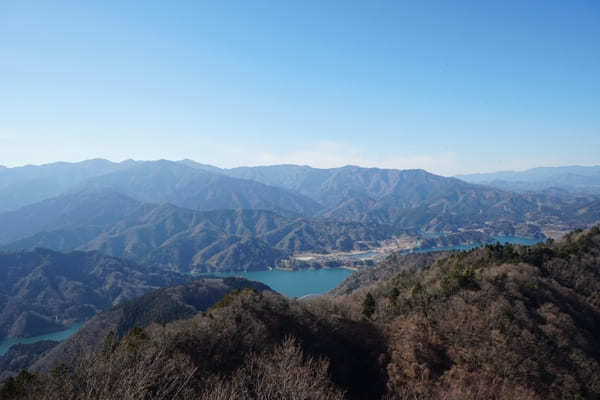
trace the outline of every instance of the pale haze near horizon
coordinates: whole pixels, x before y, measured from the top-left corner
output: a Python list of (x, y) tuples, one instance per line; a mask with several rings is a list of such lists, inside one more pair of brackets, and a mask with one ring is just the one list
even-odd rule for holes
[(292, 3), (226, 1), (216, 4), (145, 2), (111, 1), (98, 3), (7, 0), (0, 5), (0, 165), (12, 166), (102, 158), (113, 160), (188, 159), (221, 167), (268, 165), (288, 163), (327, 168), (351, 165), (387, 168), (422, 168), (442, 175), (503, 170), (521, 170), (539, 166), (600, 165), (600, 4), (594, 1), (456, 2), (429, 1), (403, 5), (390, 1), (372, 2), (312, 1)]

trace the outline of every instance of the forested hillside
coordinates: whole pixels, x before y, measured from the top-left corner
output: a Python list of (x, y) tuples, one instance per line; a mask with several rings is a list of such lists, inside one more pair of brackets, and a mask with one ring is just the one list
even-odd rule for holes
[(25, 398), (34, 393), (41, 399), (54, 399), (57, 395), (81, 399), (127, 399), (162, 396), (185, 399), (273, 398), (350, 399), (590, 399), (600, 397), (600, 228), (573, 233), (558, 242), (532, 246), (490, 245), (467, 252), (452, 253), (422, 267), (404, 266), (402, 257), (395, 257), (374, 268), (388, 271), (351, 289), (348, 294), (305, 301), (288, 300), (268, 291), (241, 290), (229, 295), (207, 311), (185, 320), (133, 329), (120, 340), (107, 337), (101, 350), (77, 364), (38, 376), (24, 373), (6, 383), (0, 392), (2, 398)]
[(557, 196), (542, 193), (518, 194), (489, 187), (471, 184), (454, 178), (446, 178), (420, 170), (396, 170), (350, 166), (328, 169), (316, 169), (305, 166), (281, 165), (275, 166), (234, 168), (223, 172), (232, 176), (253, 180), (299, 192), (317, 201), (325, 207), (319, 215), (340, 220), (386, 223), (402, 228), (438, 232), (454, 231), (458, 229), (489, 229), (497, 234), (529, 236), (534, 236), (544, 229), (572, 229), (586, 220), (592, 224), (600, 220), (597, 197), (591, 196)]
[(8, 252), (0, 252), (0, 339), (7, 337), (29, 337), (60, 330), (71, 324), (84, 321), (100, 311), (125, 300), (131, 299), (158, 288), (182, 283), (189, 278), (154, 267), (105, 256), (97, 252), (84, 252), (60, 253), (43, 249), (37, 249), (32, 251)]
[(259, 292), (271, 289), (266, 285), (240, 278), (214, 278), (208, 277), (195, 280), (184, 285), (176, 286), (160, 289), (117, 305), (97, 314), (92, 318), (73, 336), (62, 342), (38, 359), (34, 359), (28, 366), (33, 369), (51, 370), (55, 365), (79, 363), (83, 360), (82, 355), (99, 350), (106, 337), (111, 337), (118, 341), (135, 328), (145, 328), (154, 323), (164, 324), (173, 321), (192, 317), (221, 301), (227, 294), (244, 289), (249, 289)]
[[(73, 164), (63, 163), (17, 168), (4, 168), (0, 174), (0, 187), (13, 196), (0, 210), (11, 210), (0, 214), (0, 243), (25, 247), (44, 242), (76, 248), (82, 244), (76, 237), (82, 235), (85, 241), (107, 227), (125, 223), (134, 212), (138, 217), (154, 205), (170, 205), (191, 211), (230, 210), (266, 210), (292, 220), (297, 219), (324, 222), (359, 222), (389, 238), (400, 232), (410, 231), (448, 234), (465, 231), (482, 231), (492, 235), (535, 237), (555, 236), (573, 229), (589, 227), (600, 220), (600, 199), (596, 196), (559, 193), (555, 191), (540, 193), (516, 193), (435, 175), (422, 170), (402, 170), (354, 167), (323, 169), (292, 165), (222, 169), (187, 160), (176, 162), (164, 160), (143, 162), (133, 161), (112, 163), (102, 159)], [(321, 251), (313, 243), (298, 246), (294, 243), (287, 246), (294, 249), (305, 247), (312, 251)], [(17, 188), (28, 184), (28, 192)], [(37, 239), (22, 241), (34, 235), (38, 235)], [(355, 244), (362, 239), (350, 238)], [(132, 210), (141, 204), (146, 208)]]
[(180, 271), (264, 270), (295, 253), (310, 251), (314, 252), (345, 251), (367, 248), (393, 236), (394, 232), (389, 225), (369, 224), (289, 217), (267, 210), (223, 210), (201, 211), (182, 208), (169, 204), (158, 205), (136, 201), (111, 189), (90, 189), (51, 199), (0, 215), (0, 243), (4, 244), (0, 249), (15, 251), (21, 249), (48, 248), (58, 251), (99, 251), (104, 254), (159, 266), (164, 269)]

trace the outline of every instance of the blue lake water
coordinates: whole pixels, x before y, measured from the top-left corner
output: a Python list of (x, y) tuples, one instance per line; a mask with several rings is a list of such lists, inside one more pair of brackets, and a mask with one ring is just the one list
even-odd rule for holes
[(498, 242), (502, 244), (507, 243), (523, 245), (534, 245), (538, 243), (546, 241), (543, 239), (538, 239), (526, 238), (510, 236), (497, 236), (493, 238)]
[(0, 343), (0, 356), (5, 354), (10, 348), (12, 346), (16, 344), (30, 344), (45, 340), (61, 341), (66, 339), (72, 335), (84, 324), (79, 323), (71, 326), (65, 330), (42, 335), (33, 337), (23, 338), (15, 338), (7, 339), (1, 342)]
[(288, 297), (299, 297), (323, 294), (336, 286), (353, 272), (346, 269), (336, 268), (334, 269), (302, 270), (294, 271), (273, 270), (263, 271), (240, 272), (224, 273), (217, 273), (209, 274), (219, 277), (226, 277), (237, 276), (264, 283), (276, 291)]
[[(508, 243), (512, 244), (525, 245), (534, 245), (544, 241), (544, 239), (538, 239), (528, 238), (509, 236), (495, 236), (493, 240), (489, 243), (494, 243), (498, 242), (502, 244)], [(425, 253), (437, 251), (467, 251), (482, 245), (482, 243), (478, 243), (476, 244), (453, 246), (441, 247), (422, 249), (414, 250), (414, 253)]]
[[(352, 271), (335, 267), (334, 269), (302, 270), (293, 271), (277, 270), (242, 272), (233, 272), (202, 274), (199, 275), (212, 275), (218, 277), (224, 277), (239, 276), (247, 279), (261, 282), (267, 285), (277, 292), (289, 297), (299, 297), (323, 294), (340, 284)], [(532, 245), (543, 240), (535, 239), (505, 236), (496, 236), (493, 242), (507, 243), (526, 245)], [(452, 251), (469, 250), (479, 246), (482, 244), (473, 244), (471, 245), (442, 247), (416, 250), (413, 252), (420, 253), (425, 253), (435, 251)], [(373, 251), (368, 251), (348, 256), (352, 258), (367, 259), (380, 254)]]
[[(244, 272), (218, 273), (209, 274), (218, 277), (240, 276), (250, 280), (262, 282), (281, 294), (290, 297), (300, 297), (324, 294), (335, 287), (351, 274), (351, 270), (338, 268), (334, 269), (306, 270), (291, 271), (275, 270)], [(0, 343), (0, 355), (5, 354), (12, 345), (20, 343), (29, 344), (44, 340), (50, 340), (61, 341), (71, 336), (79, 329), (82, 324), (76, 324), (67, 329), (62, 331), (34, 337), (8, 339)], [(505, 236), (497, 236), (494, 240), (503, 244), (507, 242), (513, 244), (532, 245), (544, 240), (534, 239)], [(469, 250), (482, 244), (474, 244), (472, 245), (444, 247), (416, 250), (417, 253), (423, 253), (437, 251)], [(376, 252), (368, 251), (369, 252), (354, 254), (358, 258), (365, 259), (377, 254)]]

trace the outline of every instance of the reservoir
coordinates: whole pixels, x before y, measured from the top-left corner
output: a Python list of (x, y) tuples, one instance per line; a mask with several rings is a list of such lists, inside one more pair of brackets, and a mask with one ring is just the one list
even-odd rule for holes
[(526, 238), (510, 236), (496, 236), (494, 239), (500, 243), (502, 244), (507, 243), (522, 245), (534, 245), (538, 243), (546, 241), (544, 239), (540, 239)]
[(37, 336), (25, 338), (11, 338), (0, 342), (0, 356), (4, 355), (10, 348), (12, 346), (16, 344), (30, 344), (45, 340), (61, 341), (66, 339), (75, 333), (84, 323), (79, 323), (71, 326), (65, 330)]
[[(508, 236), (495, 236), (493, 240), (486, 244), (492, 244), (497, 243), (504, 244), (508, 243), (512, 244), (528, 246), (537, 244), (544, 241), (544, 239), (524, 238), (520, 237)], [(415, 253), (426, 253), (436, 251), (467, 251), (478, 247), (482, 245), (480, 242), (476, 244), (442, 247), (431, 248), (423, 249), (419, 249), (412, 251)], [(402, 252), (405, 254), (410, 252)]]
[(214, 273), (208, 274), (218, 277), (226, 277), (237, 276), (264, 283), (276, 291), (288, 297), (300, 297), (323, 294), (332, 289), (340, 283), (354, 271), (338, 268), (333, 269), (303, 270), (290, 271), (276, 270), (223, 273)]
[[(353, 272), (350, 270), (339, 268), (332, 269), (321, 269), (313, 270), (309, 269), (292, 271), (278, 270), (215, 273), (207, 274), (219, 277), (226, 277), (237, 276), (264, 283), (276, 291), (288, 297), (301, 297), (324, 294), (338, 285), (348, 276)], [(543, 240), (541, 239), (535, 239), (506, 236), (496, 236), (493, 242), (508, 243), (524, 245), (533, 245)], [(470, 250), (482, 244), (473, 244), (471, 245), (458, 246), (424, 249), (414, 251), (420, 253), (439, 251)], [(369, 259), (382, 254), (374, 251), (368, 251), (348, 256), (360, 259)]]
[[(262, 282), (278, 292), (288, 297), (306, 297), (323, 294), (334, 288), (354, 271), (336, 267), (335, 269), (301, 270), (292, 271), (276, 270), (198, 274), (198, 275), (210, 275), (218, 277), (224, 277), (239, 276), (251, 280)], [(68, 329), (61, 331), (29, 338), (13, 338), (0, 342), (0, 355), (5, 354), (12, 345), (20, 343), (29, 344), (44, 340), (50, 340), (61, 341), (69, 337), (77, 331), (82, 324), (75, 324)], [(518, 244), (523, 245), (533, 245), (543, 240), (505, 236), (494, 237), (494, 242)], [(421, 253), (436, 251), (469, 250), (482, 244), (424, 249), (414, 251)], [(381, 254), (373, 251), (354, 254), (355, 258), (366, 259)]]

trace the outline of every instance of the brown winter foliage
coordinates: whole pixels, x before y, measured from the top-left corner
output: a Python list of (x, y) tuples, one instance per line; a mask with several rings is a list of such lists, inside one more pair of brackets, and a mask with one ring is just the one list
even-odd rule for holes
[[(274, 293), (245, 290), (228, 296), (214, 307), (190, 319), (130, 331), (125, 337), (108, 336), (100, 352), (88, 355), (76, 366), (60, 367), (48, 374), (22, 374), (6, 383), (0, 391), (0, 399), (399, 399), (600, 399), (600, 228), (585, 232), (575, 232), (559, 242), (528, 247), (492, 245), (442, 258), (428, 267), (408, 270), (398, 263), (398, 275), (355, 290), (348, 295), (301, 302), (286, 299)], [(375, 299), (375, 311), (366, 319), (363, 311), (367, 292)], [(395, 261), (387, 260), (386, 269)]]

